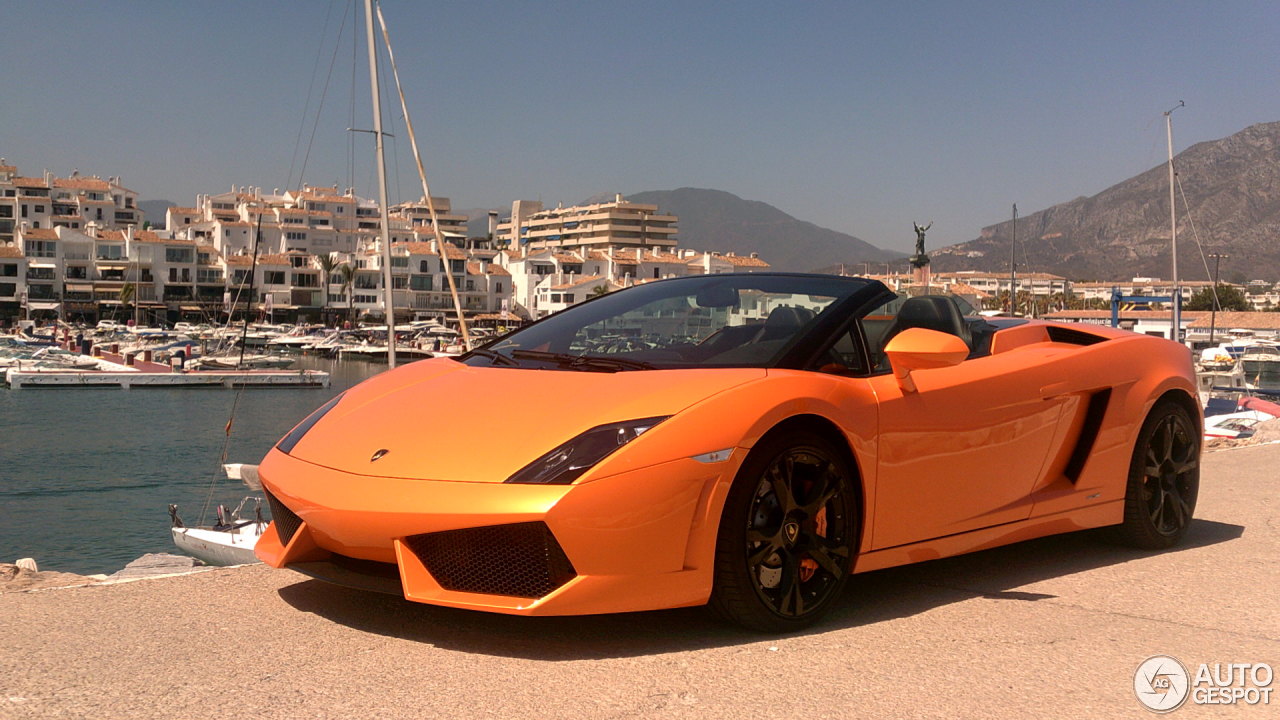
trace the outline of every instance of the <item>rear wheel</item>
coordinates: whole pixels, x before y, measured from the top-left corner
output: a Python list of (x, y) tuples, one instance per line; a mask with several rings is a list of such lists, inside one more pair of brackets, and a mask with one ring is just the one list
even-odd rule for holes
[(1118, 540), (1133, 546), (1146, 549), (1161, 549), (1171, 547), (1181, 539), (1191, 522), (1198, 494), (1201, 435), (1187, 410), (1174, 402), (1163, 401), (1156, 405), (1144, 424), (1134, 449), (1126, 490), (1124, 522), (1114, 531)]
[(843, 455), (822, 438), (807, 433), (791, 432), (768, 437), (751, 452), (728, 494), (719, 527), (711, 607), (726, 619), (750, 628), (770, 632), (787, 632), (807, 627), (826, 613), (848, 579), (858, 536), (858, 510), (851, 469)]

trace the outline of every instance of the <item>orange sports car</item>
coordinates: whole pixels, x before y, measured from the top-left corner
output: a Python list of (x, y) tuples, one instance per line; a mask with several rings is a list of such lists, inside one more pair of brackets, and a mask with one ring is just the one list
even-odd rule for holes
[(1192, 518), (1198, 486), (1201, 422), (1190, 353), (1174, 342), (1108, 328), (972, 315), (966, 304), (946, 295), (898, 296), (876, 280), (773, 273), (696, 276), (649, 282), (583, 302), (462, 356), (418, 362), (381, 374), (330, 400), (272, 448), (259, 469), (274, 519), (255, 550), (263, 562), (341, 584), (392, 592), (422, 603), (524, 615), (611, 613), (707, 604), (732, 621), (769, 632), (799, 629), (823, 616), (851, 574), (964, 553), (1056, 533), (1106, 526), (1125, 542), (1153, 550), (1179, 542)]

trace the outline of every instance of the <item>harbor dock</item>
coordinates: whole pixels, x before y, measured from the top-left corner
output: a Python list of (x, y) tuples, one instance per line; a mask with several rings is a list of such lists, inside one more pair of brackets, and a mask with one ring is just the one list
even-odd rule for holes
[(314, 370), (186, 370), (136, 357), (102, 351), (97, 369), (46, 368), (28, 369), (17, 367), (7, 369), (3, 376), (7, 385), (14, 390), (37, 387), (119, 387), (124, 389), (142, 387), (329, 387), (330, 379), (328, 372)]
[[(331, 585), (290, 572), (250, 565), (120, 584), (0, 594), (0, 718), (99, 717), (124, 718), (202, 717), (229, 712), (255, 718), (456, 718), (460, 717), (731, 718), (750, 712), (765, 717), (1149, 717), (1134, 695), (1135, 668), (1152, 655), (1172, 655), (1194, 672), (1201, 663), (1272, 663), (1280, 662), (1280, 610), (1273, 593), (1280, 584), (1280, 507), (1273, 469), (1280, 463), (1280, 444), (1206, 453), (1196, 518), (1182, 546), (1160, 553), (1109, 546), (1090, 533), (1071, 533), (963, 556), (855, 576), (829, 618), (798, 635), (761, 635), (719, 624), (698, 609), (583, 617), (525, 618), (433, 607)], [(1274, 715), (1274, 707), (1199, 706), (1189, 700), (1179, 716), (1255, 718)]]

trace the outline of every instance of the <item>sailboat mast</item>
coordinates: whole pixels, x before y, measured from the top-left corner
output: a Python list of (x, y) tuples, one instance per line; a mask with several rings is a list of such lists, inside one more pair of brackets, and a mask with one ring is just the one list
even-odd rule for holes
[(1167, 131), (1168, 159), (1172, 254), (1172, 271), (1173, 293), (1171, 297), (1172, 309), (1171, 334), (1170, 338), (1176, 342), (1181, 342), (1181, 327), (1180, 308), (1181, 294), (1178, 269), (1175, 191), (1175, 175), (1173, 154), (1171, 115), (1174, 110), (1186, 104), (1180, 100), (1179, 105), (1165, 112)]
[(1017, 210), (1016, 203), (1014, 203), (1012, 213), (1012, 232), (1011, 245), (1010, 272), (1009, 311), (1011, 315), (1016, 315), (1016, 251), (1017, 243), (1016, 224), (1018, 215)]
[(370, 77), (372, 100), (381, 216), (381, 252), (384, 295), (388, 335), (388, 361), (389, 369), (394, 369), (396, 365), (395, 338), (395, 324), (391, 264), (391, 256), (386, 171), (379, 77), (377, 66), (374, 24), (372, 6), (373, 0), (365, 0), (364, 4), (365, 10)]
[(457, 284), (454, 279), (446, 241), (441, 229), (437, 212), (430, 192), (403, 89), (400, 82), (385, 20), (379, 7), (377, 12), (379, 22), (400, 101), (401, 107), (420, 179), (438, 249), (442, 258), (442, 265), (458, 321), (465, 349), (470, 351), (472, 343), (463, 311), (459, 298)]

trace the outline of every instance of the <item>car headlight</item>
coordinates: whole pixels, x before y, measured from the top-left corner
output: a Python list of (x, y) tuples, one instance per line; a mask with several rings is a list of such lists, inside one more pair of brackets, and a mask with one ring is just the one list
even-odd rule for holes
[(647, 418), (603, 425), (588, 430), (533, 461), (507, 479), (505, 483), (540, 484), (569, 484), (613, 452), (669, 417), (669, 416)]
[(336, 406), (344, 394), (339, 394), (316, 410), (296, 426), (282, 439), (277, 443), (276, 448), (288, 455), (296, 445), (309, 430), (326, 414)]

